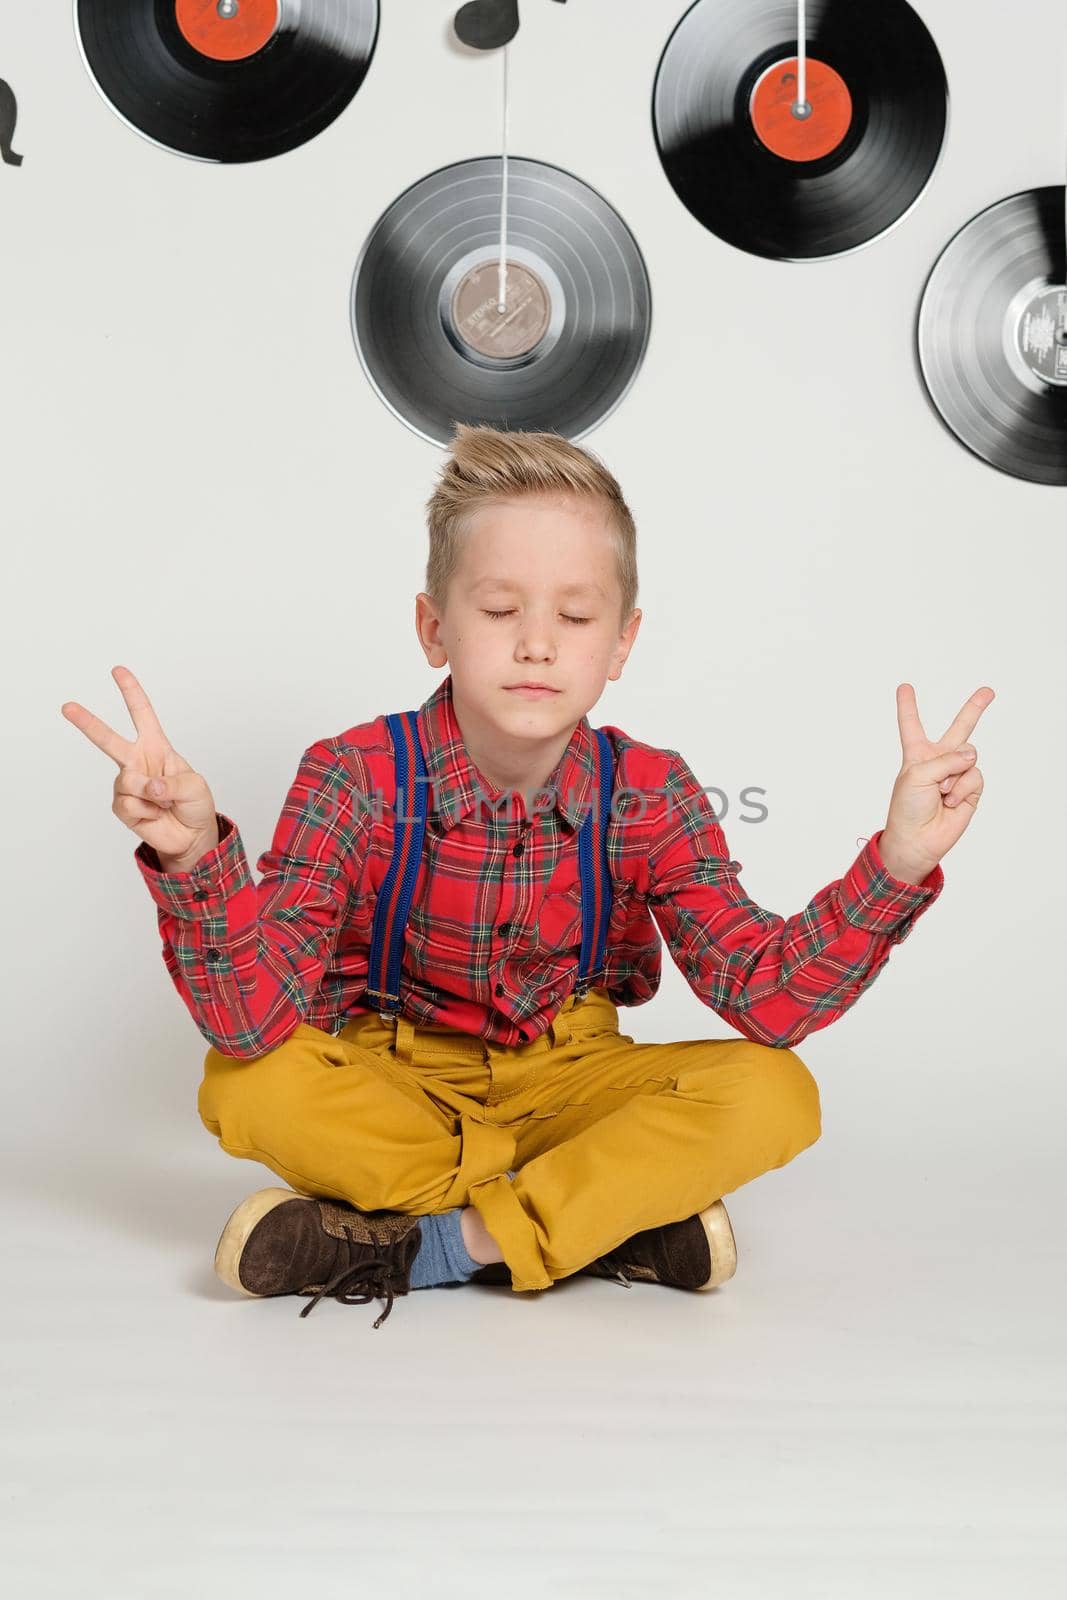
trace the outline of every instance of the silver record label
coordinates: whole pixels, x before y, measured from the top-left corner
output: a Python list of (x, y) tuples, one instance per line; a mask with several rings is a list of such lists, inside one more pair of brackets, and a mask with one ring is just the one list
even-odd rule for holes
[(1016, 324), (1015, 337), (1017, 354), (1033, 374), (1048, 383), (1067, 385), (1067, 286), (1045, 286), (1030, 298)]

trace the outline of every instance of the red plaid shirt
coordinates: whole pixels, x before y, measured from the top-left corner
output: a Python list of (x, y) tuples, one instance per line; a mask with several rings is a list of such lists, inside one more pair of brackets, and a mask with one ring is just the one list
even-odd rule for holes
[[(661, 977), (661, 936), (696, 996), (743, 1035), (770, 1046), (789, 1047), (834, 1021), (854, 1004), (944, 885), (940, 865), (918, 886), (891, 877), (877, 850), (880, 831), (868, 839), (843, 878), (822, 887), (805, 909), (787, 919), (761, 908), (746, 895), (714, 809), (680, 753), (638, 742), (613, 725), (604, 725), (615, 752), (617, 797), (607, 833), (613, 897), (603, 985), (618, 1006), (637, 1006), (655, 996)], [(187, 873), (165, 874), (153, 849), (142, 841), (134, 856), (156, 905), (166, 968), (202, 1035), (225, 1056), (255, 1057), (280, 1044), (302, 1020), (335, 1034), (349, 1017), (376, 1009), (365, 993), (374, 900), (390, 863), (394, 780), (389, 730), (383, 715), (310, 745), (301, 759), (255, 883), (236, 824), (218, 813), (219, 843)], [(424, 850), (404, 944), (401, 1009), (413, 1022), (442, 1024), (512, 1047), (543, 1033), (575, 983), (582, 929), (577, 834), (592, 794), (593, 734), (587, 716), (578, 724), (552, 778), (528, 811), (521, 795), (495, 789), (469, 762), (455, 716), (450, 674), (418, 710), (418, 726), (430, 782)]]

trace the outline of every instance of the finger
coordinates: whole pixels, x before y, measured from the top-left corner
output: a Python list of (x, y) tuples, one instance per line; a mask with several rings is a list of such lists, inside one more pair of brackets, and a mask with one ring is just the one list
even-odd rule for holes
[(913, 686), (909, 682), (897, 686), (896, 697), (898, 728), (902, 747), (906, 760), (909, 754), (927, 742), (925, 732), (918, 714), (916, 698)]
[(143, 738), (153, 738), (162, 743), (167, 743), (164, 733), (146, 693), (132, 672), (123, 666), (115, 666), (112, 672), (123, 696), (139, 736)]
[(143, 769), (128, 766), (123, 769), (116, 781), (116, 792), (124, 792), (144, 799), (157, 806), (169, 807), (178, 802), (203, 798), (205, 791), (205, 781), (199, 774), (191, 769), (163, 774), (144, 773)]
[(91, 740), (90, 741), (121, 766), (128, 759), (132, 746), (98, 717), (76, 702), (65, 702), (61, 708), (61, 713)]
[[(114, 788), (116, 799), (123, 797), (134, 800), (151, 807), (153, 815), (171, 806), (175, 797), (170, 787), (171, 780), (164, 780), (131, 766), (123, 766), (116, 778)], [(165, 786), (160, 790), (154, 786), (161, 783)]]
[(197, 773), (191, 771), (172, 773), (165, 776), (145, 772), (137, 767), (125, 766), (116, 779), (115, 791), (141, 799), (157, 807), (168, 808), (181, 801), (196, 798), (202, 791), (203, 781)]
[(969, 738), (981, 715), (995, 697), (995, 693), (989, 686), (983, 686), (974, 692), (965, 703), (939, 742), (943, 746), (955, 748)]
[(960, 780), (960, 774), (970, 770), (974, 770), (974, 763), (978, 757), (975, 747), (970, 744), (962, 745), (955, 754), (966, 756), (971, 759), (955, 772), (951, 773), (940, 781), (939, 787), (942, 793), (948, 793)]
[(942, 780), (946, 778), (954, 778), (974, 765), (977, 759), (977, 753), (974, 745), (965, 745), (957, 749), (932, 757), (925, 761), (914, 763), (914, 769), (921, 782), (935, 783), (940, 787)]
[(157, 820), (168, 813), (156, 806), (148, 804), (134, 796), (127, 794), (117, 794), (112, 805), (113, 813), (128, 826), (133, 827), (142, 823)]
[(974, 770), (960, 778), (953, 793), (945, 798), (944, 805), (955, 807), (962, 803), (970, 803), (973, 807), (977, 805), (978, 799), (984, 788), (984, 779), (980, 771)]

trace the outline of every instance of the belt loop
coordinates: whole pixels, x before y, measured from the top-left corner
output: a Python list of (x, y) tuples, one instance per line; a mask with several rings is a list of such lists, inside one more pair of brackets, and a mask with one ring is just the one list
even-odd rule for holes
[(396, 1057), (408, 1065), (412, 1065), (415, 1039), (415, 1028), (410, 1020), (398, 1015), (396, 1022), (394, 1049)]
[(571, 1037), (571, 1031), (568, 1016), (562, 1008), (550, 1023), (548, 1031), (551, 1037), (552, 1046), (556, 1048), (567, 1044)]

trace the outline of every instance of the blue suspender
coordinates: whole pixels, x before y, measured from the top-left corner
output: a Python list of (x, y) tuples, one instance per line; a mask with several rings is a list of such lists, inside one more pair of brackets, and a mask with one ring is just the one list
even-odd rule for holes
[[(396, 787), (393, 856), (374, 907), (367, 992), (385, 1022), (400, 1014), (400, 982), (407, 921), (423, 849), (428, 803), (428, 783), (415, 710), (386, 716), (394, 748)], [(582, 913), (582, 936), (575, 996), (582, 999), (592, 984), (602, 977), (612, 899), (607, 839), (614, 779), (612, 747), (604, 730), (596, 729), (595, 804), (588, 809), (580, 827), (578, 841)]]
[(396, 788), (393, 854), (390, 866), (376, 899), (369, 962), (367, 994), (378, 1004), (380, 1015), (385, 1022), (399, 1014), (401, 964), (409, 911), (422, 854), (428, 802), (426, 781), (411, 783), (412, 774), (425, 780), (426, 772), (414, 711), (387, 716), (394, 751)]
[(584, 998), (591, 984), (602, 975), (612, 901), (611, 881), (607, 850), (607, 834), (613, 788), (613, 759), (610, 741), (602, 729), (595, 729), (599, 758), (594, 775), (594, 803), (587, 811), (580, 828), (578, 842), (582, 903), (582, 939), (579, 962), (579, 974), (574, 991), (577, 998)]
[[(386, 717), (394, 747), (397, 793), (395, 808), (394, 853), (374, 906), (370, 962), (366, 990), (387, 1023), (400, 1014), (400, 976), (408, 919), (426, 831), (427, 780), (416, 712), (405, 710)], [(597, 771), (592, 775), (596, 801), (586, 812), (577, 836), (577, 863), (582, 884), (582, 944), (574, 993), (580, 1001), (603, 973), (611, 912), (611, 871), (608, 866), (608, 827), (614, 783), (614, 765), (610, 742), (603, 728), (592, 728), (597, 737)]]

